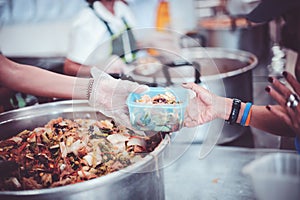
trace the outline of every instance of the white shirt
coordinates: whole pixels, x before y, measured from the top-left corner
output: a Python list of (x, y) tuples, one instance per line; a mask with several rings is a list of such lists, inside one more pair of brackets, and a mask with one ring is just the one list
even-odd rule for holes
[(103, 21), (100, 20), (98, 16), (99, 16), (104, 20), (108, 22), (109, 26), (114, 34), (119, 34), (127, 28), (122, 20), (123, 16), (130, 27), (135, 27), (135, 20), (133, 15), (127, 5), (120, 1), (115, 2), (114, 6), (115, 16), (105, 8), (101, 2), (97, 1), (93, 3), (94, 10), (88, 7), (84, 8), (79, 14), (74, 21), (71, 32), (70, 37), (70, 42), (69, 49), (67, 54), (67, 58), (73, 61), (81, 64), (90, 65), (95, 65), (99, 64), (108, 58), (111, 54), (111, 41), (110, 43), (111, 36), (106, 27)]

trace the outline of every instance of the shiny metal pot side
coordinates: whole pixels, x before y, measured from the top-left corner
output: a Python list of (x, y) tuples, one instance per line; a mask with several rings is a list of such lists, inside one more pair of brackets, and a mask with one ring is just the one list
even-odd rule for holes
[[(158, 146), (154, 151), (149, 154), (142, 160), (122, 170), (97, 178), (83, 182), (54, 188), (22, 191), (0, 191), (0, 199), (26, 199), (36, 199), (43, 200), (54, 199), (58, 200), (89, 199), (110, 199), (114, 200), (125, 199), (165, 199), (163, 173), (162, 164), (162, 157), (165, 149), (169, 141), (168, 135)], [(15, 135), (20, 131), (26, 129), (30, 130), (36, 127), (45, 125), (49, 121), (54, 118), (61, 117), (73, 119), (78, 118), (88, 118), (101, 120), (105, 118), (101, 113), (97, 112), (90, 107), (86, 101), (60, 101), (58, 102), (50, 103), (33, 106), (2, 113), (0, 115), (0, 139), (8, 138)]]

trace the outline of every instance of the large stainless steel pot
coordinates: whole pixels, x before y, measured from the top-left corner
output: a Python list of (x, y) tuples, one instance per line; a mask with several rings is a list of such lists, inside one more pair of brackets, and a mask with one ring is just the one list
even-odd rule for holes
[(270, 38), (269, 27), (268, 23), (256, 24), (248, 22), (245, 18), (241, 17), (227, 16), (221, 17), (215, 16), (217, 17), (202, 18), (199, 23), (197, 32), (205, 37), (205, 46), (210, 47), (219, 47), (233, 49), (237, 49), (246, 51), (250, 52), (254, 54), (258, 57), (259, 61), (264, 60), (264, 61), (269, 57), (270, 53)]
[[(164, 187), (162, 165), (162, 157), (169, 140), (167, 136), (159, 145), (155, 150), (148, 155), (141, 161), (134, 164), (122, 170), (91, 180), (71, 185), (54, 188), (23, 191), (0, 191), (0, 199), (55, 199), (57, 200), (62, 199), (66, 200), (81, 199), (154, 199), (164, 199)], [(38, 126), (42, 126), (50, 120), (57, 117), (63, 117), (72, 119), (77, 118), (86, 118), (105, 119), (103, 115), (89, 107), (86, 101), (63, 101), (34, 106), (16, 110), (0, 114), (0, 139), (7, 138), (17, 134), (20, 131), (26, 129), (32, 129)]]
[[(249, 52), (239, 50), (222, 48), (206, 48), (194, 47), (192, 48), (183, 48), (180, 55), (181, 59), (187, 60), (190, 63), (198, 63), (200, 66), (201, 81), (205, 84), (208, 89), (217, 94), (222, 96), (238, 98), (245, 102), (253, 100), (252, 75), (252, 69), (256, 66), (258, 61), (256, 56)], [(168, 70), (167, 77), (164, 69), (149, 76), (145, 76), (138, 74), (134, 71), (130, 74), (134, 80), (150, 83), (156, 83), (159, 85), (180, 84), (184, 82), (193, 82), (195, 79), (195, 70), (192, 66), (185, 65), (178, 67), (169, 67)], [(226, 143), (232, 141), (250, 129), (244, 127), (225, 124), (218, 142), (220, 144)]]

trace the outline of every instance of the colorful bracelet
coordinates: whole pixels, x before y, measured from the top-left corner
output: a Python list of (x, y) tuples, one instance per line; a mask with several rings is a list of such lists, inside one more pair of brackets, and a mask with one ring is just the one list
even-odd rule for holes
[[(241, 125), (244, 126), (246, 125), (246, 122), (249, 116), (249, 114), (251, 110), (252, 104), (251, 102), (247, 102), (244, 110), (242, 118), (240, 122)], [(250, 117), (249, 120), (247, 121), (250, 121)], [(249, 126), (249, 123), (248, 124)]]
[(245, 126), (249, 126), (251, 118), (252, 112), (252, 106), (249, 112), (248, 116), (246, 120)]
[(238, 117), (240, 109), (241, 104), (241, 100), (237, 99), (233, 99), (232, 108), (229, 118), (225, 121), (228, 122), (230, 124), (236, 123), (236, 121)]
[(300, 153), (300, 143), (299, 138), (297, 135), (295, 138), (295, 147), (298, 153), (299, 155)]

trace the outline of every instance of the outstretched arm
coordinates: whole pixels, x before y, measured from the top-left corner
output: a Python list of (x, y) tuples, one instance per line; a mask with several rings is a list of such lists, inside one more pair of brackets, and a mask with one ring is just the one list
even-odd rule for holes
[[(190, 127), (200, 125), (218, 118), (221, 119), (228, 120), (232, 109), (232, 105), (233, 99), (218, 96), (214, 94), (202, 87), (194, 83), (188, 83), (183, 85), (183, 87), (193, 90), (197, 95), (191, 101), (187, 109), (185, 120), (185, 126)], [(294, 132), (291, 127), (287, 124), (279, 117), (270, 112), (265, 106), (260, 106), (252, 105), (252, 112), (249, 125), (256, 128), (269, 132), (276, 135), (287, 136), (294, 136)], [(240, 123), (246, 106), (246, 102), (242, 102), (238, 116), (236, 122), (238, 124)], [(274, 105), (271, 109), (276, 108), (281, 109), (279, 105)]]
[(13, 90), (35, 95), (40, 96), (62, 98), (73, 99), (71, 98), (82, 99), (87, 99), (87, 90), (89, 82), (89, 79), (83, 78), (79, 78), (63, 75), (38, 68), (33, 66), (16, 63), (8, 59), (4, 56), (0, 54), (0, 84)]

